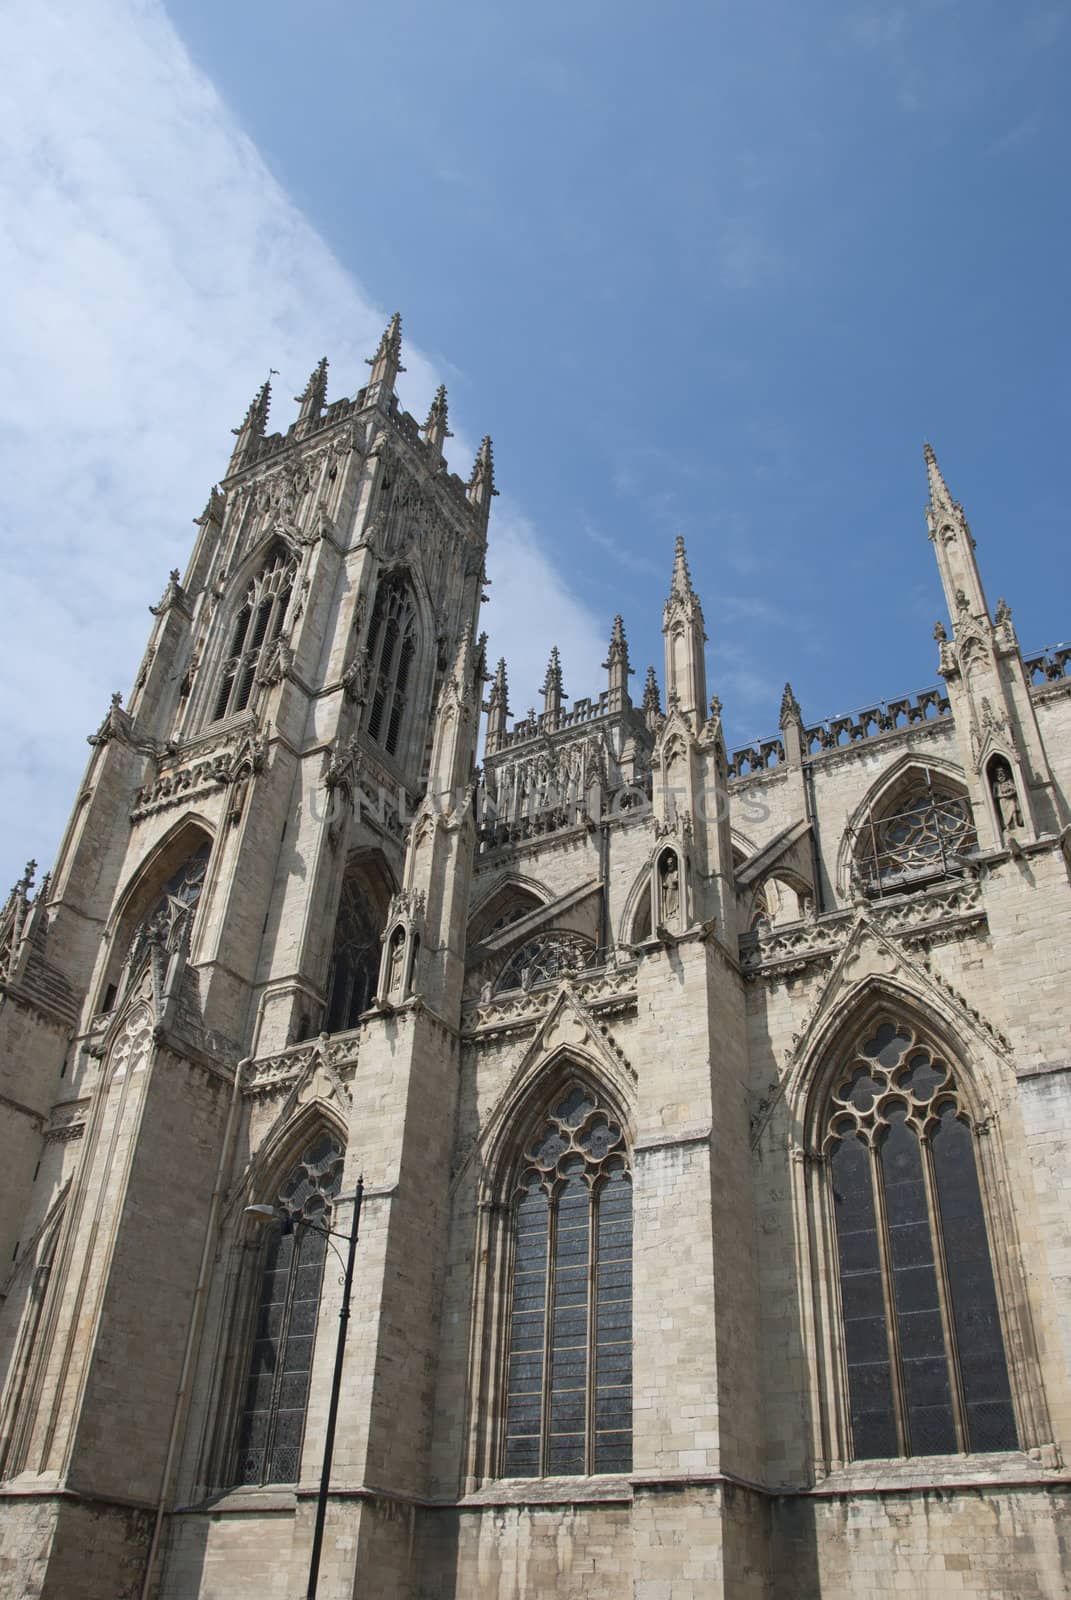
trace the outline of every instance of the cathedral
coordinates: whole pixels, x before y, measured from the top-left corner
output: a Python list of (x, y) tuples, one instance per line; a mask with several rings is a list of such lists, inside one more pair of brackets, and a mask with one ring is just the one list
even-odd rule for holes
[(727, 748), (683, 540), (665, 554), (664, 663), (635, 696), (625, 624), (612, 620), (602, 683), (570, 699), (552, 640), (540, 711), (512, 718), (506, 662), (488, 662), (480, 626), (495, 468), (486, 438), (466, 480), (446, 466), (447, 397), (440, 388), (422, 426), (398, 404), (402, 332), (393, 318), (357, 397), (328, 400), (326, 360), (313, 371), (286, 432), (269, 432), (269, 386), (254, 398), (202, 514), (188, 568), (170, 573), (130, 695), (112, 697), (50, 875), (27, 868), (0, 916), (0, 1260), (0, 1597), (20, 1600), (848, 1600), (899, 1594), (1059, 1600), (1071, 1559), (1071, 646), (1024, 657), (1006, 601), (990, 608), (968, 519), (927, 446), (928, 532), (948, 620), (934, 629), (936, 688), (812, 722), (786, 684), (776, 733), (744, 749)]

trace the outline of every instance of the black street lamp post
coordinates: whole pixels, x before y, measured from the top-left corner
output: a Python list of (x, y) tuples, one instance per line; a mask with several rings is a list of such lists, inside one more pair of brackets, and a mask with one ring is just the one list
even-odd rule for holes
[[(353, 1207), (344, 1275), (341, 1281), (343, 1288), (331, 1392), (310, 1562), (306, 1600), (316, 1600), (319, 1573), (330, 1483), (347, 1330), (350, 1313), (350, 1305), (363, 1192), (363, 1177), (359, 1177), (352, 1197)], [(246, 1206), (247, 1213), (263, 1221), (274, 1219), (282, 1221), (286, 1232), (296, 1226), (306, 1227), (331, 1240), (348, 1236), (310, 1222), (281, 1215), (277, 1207), (266, 1205)], [(350, 1197), (339, 1196), (336, 1203)]]

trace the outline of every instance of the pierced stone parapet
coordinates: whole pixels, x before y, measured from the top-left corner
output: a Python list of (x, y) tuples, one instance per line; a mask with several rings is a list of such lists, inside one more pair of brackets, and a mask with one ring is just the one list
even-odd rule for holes
[[(917, 724), (934, 722), (951, 716), (950, 703), (942, 687), (936, 686), (909, 695), (829, 718), (804, 728), (802, 741), (805, 755), (818, 757), (885, 734), (904, 730)], [(779, 735), (732, 751), (727, 772), (731, 778), (747, 777), (785, 764), (784, 741)]]
[(1071, 643), (1065, 643), (1048, 647), (1036, 653), (1024, 656), (1023, 661), (1028, 681), (1032, 688), (1044, 686), (1055, 681), (1071, 678)]
[(575, 975), (566, 980), (559, 978), (526, 990), (514, 990), (469, 1003), (463, 1008), (462, 1033), (467, 1036), (534, 1027), (547, 1013), (564, 985), (592, 1012), (605, 1014), (634, 1007), (637, 997), (637, 965), (632, 961), (626, 965), (601, 967)]
[[(886, 935), (902, 938), (909, 945), (926, 945), (964, 936), (986, 922), (979, 885), (973, 877), (946, 883), (922, 893), (874, 903), (867, 913)], [(745, 979), (783, 979), (817, 963), (833, 960), (847, 941), (856, 918), (856, 908), (849, 908), (815, 919), (747, 933), (739, 939), (739, 959)]]
[(292, 1045), (279, 1052), (253, 1060), (247, 1067), (242, 1087), (243, 1095), (251, 1097), (289, 1087), (317, 1064), (322, 1064), (329, 1074), (336, 1075), (344, 1081), (351, 1077), (356, 1068), (358, 1060), (360, 1029), (340, 1035), (324, 1035)]

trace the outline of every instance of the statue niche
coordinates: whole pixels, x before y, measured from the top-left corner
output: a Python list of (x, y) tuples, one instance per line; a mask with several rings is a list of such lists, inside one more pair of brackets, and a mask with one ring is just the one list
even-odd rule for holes
[(994, 756), (988, 764), (987, 775), (998, 825), (1002, 838), (1023, 828), (1023, 816), (1015, 780), (1009, 763), (1003, 756)]

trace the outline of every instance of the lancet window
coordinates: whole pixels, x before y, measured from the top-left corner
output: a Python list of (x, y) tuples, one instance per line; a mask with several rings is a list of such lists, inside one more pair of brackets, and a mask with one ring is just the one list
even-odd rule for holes
[(326, 1031), (332, 1033), (355, 1027), (361, 1014), (368, 1009), (375, 994), (380, 962), (380, 931), (378, 919), (359, 880), (349, 877), (344, 881), (336, 926), (328, 987)]
[(297, 1482), (327, 1243), (323, 1230), (331, 1227), (332, 1204), (342, 1183), (343, 1153), (337, 1138), (324, 1131), (311, 1142), (274, 1197), (288, 1220), (273, 1229), (266, 1245), (257, 1301), (248, 1379), (237, 1433), (235, 1481), (240, 1484)]
[(251, 581), (241, 608), (235, 619), (228, 653), (224, 661), (211, 719), (215, 721), (244, 710), (249, 702), (258, 673), (270, 647), (277, 642), (282, 633), (291, 596), (294, 576), (294, 562), (286, 551), (279, 547)]
[(632, 1458), (632, 1219), (630, 1167), (622, 1127), (589, 1089), (577, 1083), (568, 1086), (539, 1124), (520, 1164), (512, 1196), (512, 1257), (502, 1472), (507, 1477), (629, 1472)]
[(838, 1078), (829, 1105), (825, 1146), (834, 1215), (843, 1344), (853, 1456), (867, 1458), (1016, 1449), (1018, 1437), (976, 1154), (977, 1136), (951, 1065), (908, 1024), (887, 1019), (861, 1045)]
[(417, 646), (417, 623), (415, 606), (408, 587), (399, 575), (383, 580), (377, 592), (369, 633), (369, 653), (373, 687), (368, 712), (367, 731), (390, 755), (398, 754), (412, 682)]

